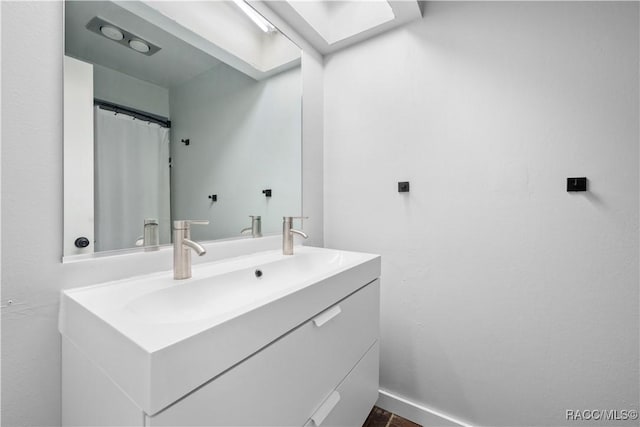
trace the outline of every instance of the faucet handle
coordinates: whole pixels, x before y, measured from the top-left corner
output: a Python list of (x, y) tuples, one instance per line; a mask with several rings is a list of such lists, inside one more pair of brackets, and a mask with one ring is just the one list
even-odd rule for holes
[(296, 219), (309, 219), (309, 217), (307, 216), (285, 216), (284, 215), (283, 220), (287, 220), (287, 219), (291, 220)]
[(252, 220), (256, 219), (254, 220), (260, 220), (261, 218), (261, 216), (259, 215), (249, 215), (249, 216)]
[(144, 226), (155, 225), (159, 225), (158, 220), (159, 219), (151, 218), (145, 218), (144, 221)]
[(178, 230), (183, 229), (189, 229), (191, 224), (196, 225), (207, 225), (209, 224), (209, 220), (175, 220), (173, 223), (174, 229)]

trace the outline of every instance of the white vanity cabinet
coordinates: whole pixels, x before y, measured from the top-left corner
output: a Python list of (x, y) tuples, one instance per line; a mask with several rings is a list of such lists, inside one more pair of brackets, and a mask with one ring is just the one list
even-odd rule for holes
[(376, 280), (283, 336), (279, 339), (158, 414), (147, 418), (147, 426), (301, 426), (315, 418), (309, 425), (336, 426), (362, 425), (377, 398), (378, 378), (378, 344), (379, 281)]
[[(374, 255), (302, 247), (296, 256), (284, 258), (270, 254), (257, 256), (245, 262), (252, 267), (219, 266), (201, 268), (202, 278), (177, 284), (159, 275), (63, 292), (60, 319), (63, 354), (62, 425), (67, 426), (290, 426), (361, 426), (378, 397), (380, 258)], [(228, 286), (269, 286), (287, 289), (275, 299), (265, 292), (264, 301), (245, 307), (224, 318), (214, 317), (168, 324), (153, 324), (155, 317), (141, 317), (130, 309), (132, 302), (150, 294), (152, 302), (164, 295), (181, 296), (178, 302), (183, 305), (194, 291), (200, 300), (208, 295), (201, 288), (221, 289), (230, 279), (254, 277), (255, 264), (273, 281), (240, 282)], [(165, 340), (164, 331), (184, 334), (185, 338), (154, 350), (144, 346)], [(177, 357), (164, 349), (185, 346), (192, 351)], [(154, 341), (143, 339), (154, 332), (159, 338)], [(192, 315), (179, 306), (174, 313)], [(285, 272), (299, 271), (287, 278)], [(215, 293), (218, 300), (227, 294)], [(232, 326), (233, 335), (225, 332)]]

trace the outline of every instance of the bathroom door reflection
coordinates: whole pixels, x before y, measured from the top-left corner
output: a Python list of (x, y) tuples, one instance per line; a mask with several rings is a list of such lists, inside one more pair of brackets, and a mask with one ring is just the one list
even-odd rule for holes
[(129, 248), (142, 242), (145, 220), (157, 219), (160, 244), (170, 243), (170, 198), (169, 129), (154, 123), (145, 122), (125, 114), (121, 114), (95, 107), (95, 245), (96, 251), (102, 251)]

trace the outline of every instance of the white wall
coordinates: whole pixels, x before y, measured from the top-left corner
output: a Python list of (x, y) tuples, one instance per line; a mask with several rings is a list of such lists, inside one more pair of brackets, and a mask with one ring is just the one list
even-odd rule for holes
[[(240, 230), (251, 225), (250, 215), (261, 215), (263, 234), (282, 233), (282, 216), (299, 216), (301, 212), (301, 152), (302, 84), (300, 67), (257, 81), (222, 63), (212, 69), (179, 86), (171, 89), (170, 96), (172, 116), (171, 142), (172, 152), (172, 217), (178, 219), (209, 219), (209, 227), (194, 227), (191, 234), (199, 241), (240, 236)], [(261, 192), (265, 189), (272, 189), (272, 197), (268, 198)], [(217, 201), (212, 203), (207, 197), (211, 194), (217, 194)], [(181, 139), (190, 139), (190, 145), (181, 144)]]
[[(60, 337), (57, 330), (57, 314), (60, 289), (73, 287), (171, 268), (171, 250), (161, 250), (155, 253), (128, 254), (62, 264), (63, 183), (62, 158), (62, 82), (63, 81), (62, 2), (0, 2), (2, 57), (2, 119), (1, 212), (2, 318), (1, 343), (2, 381), (1, 424), (9, 426), (60, 425)], [(304, 175), (311, 174), (303, 189), (305, 193), (303, 209), (316, 221), (312, 223), (313, 236), (321, 244), (322, 228), (322, 168), (318, 157), (311, 157), (307, 154), (322, 152), (321, 139), (304, 131)], [(236, 256), (243, 252), (279, 246), (280, 242), (278, 237), (271, 239), (250, 239), (210, 245), (207, 256), (194, 258), (195, 262), (208, 261), (223, 256)], [(303, 54), (303, 83), (312, 86), (305, 94), (304, 104), (322, 105), (321, 92), (322, 83), (317, 77), (321, 62), (313, 51)], [(321, 129), (322, 111), (305, 108), (304, 129)], [(39, 18), (37, 26), (30, 25), (35, 17)], [(14, 301), (13, 306), (6, 306), (9, 299)]]
[(298, 33), (270, 7), (269, 2), (254, 0), (247, 0), (248, 4), (261, 14), (302, 49), (302, 84), (303, 88), (302, 107), (302, 215), (308, 218), (303, 221), (302, 227), (309, 236), (308, 240), (303, 241), (306, 245), (320, 247), (324, 246), (324, 200), (323, 196), (324, 186), (323, 148), (324, 134), (324, 95), (323, 76), (324, 58), (317, 52), (313, 46)]
[(165, 117), (170, 117), (169, 100), (169, 89), (130, 76), (115, 70), (100, 65), (94, 64), (94, 96), (98, 99), (122, 105), (150, 113)]
[[(325, 242), (328, 246), (383, 254), (381, 386), (398, 395), (477, 425), (580, 425), (565, 419), (565, 409), (638, 409), (639, 307), (638, 277), (639, 3), (579, 2), (428, 2), (423, 20), (335, 54), (325, 59)], [(592, 188), (587, 193), (567, 194), (566, 177), (588, 176)], [(410, 180), (412, 192), (399, 195), (396, 182)]]
[[(68, 165), (64, 170), (64, 179), (67, 185), (64, 195), (64, 208), (67, 213), (64, 219), (65, 238), (64, 243), (64, 254), (71, 255), (94, 253), (94, 188), (93, 184), (94, 174), (94, 98), (93, 65), (65, 55), (64, 60), (64, 111), (63, 115), (64, 125), (65, 144), (63, 164)], [(91, 243), (87, 248), (79, 248), (75, 246), (75, 240), (80, 237), (86, 237)]]

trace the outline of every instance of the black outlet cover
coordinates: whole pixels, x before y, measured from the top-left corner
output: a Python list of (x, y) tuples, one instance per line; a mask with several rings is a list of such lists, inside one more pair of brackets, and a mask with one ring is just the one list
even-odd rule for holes
[(567, 190), (568, 192), (572, 192), (587, 191), (587, 178), (585, 177), (574, 177), (570, 178), (567, 178)]
[(409, 182), (398, 182), (398, 192), (409, 192), (410, 190), (410, 186)]

